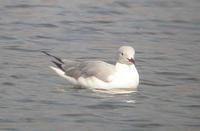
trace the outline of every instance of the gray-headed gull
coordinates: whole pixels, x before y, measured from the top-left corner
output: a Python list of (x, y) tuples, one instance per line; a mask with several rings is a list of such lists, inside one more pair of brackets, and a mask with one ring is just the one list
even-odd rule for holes
[(136, 89), (139, 83), (139, 75), (137, 70), (135, 66), (135, 49), (130, 46), (121, 46), (118, 51), (118, 59), (115, 65), (110, 64), (102, 61), (82, 61), (67, 60), (63, 60), (44, 51), (41, 51), (44, 53), (49, 56), (53, 57), (54, 59), (52, 62), (54, 63), (56, 67), (50, 66), (50, 68), (54, 70), (57, 74), (66, 79), (71, 83), (74, 85), (88, 88), (97, 89), (109, 90), (112, 89)]

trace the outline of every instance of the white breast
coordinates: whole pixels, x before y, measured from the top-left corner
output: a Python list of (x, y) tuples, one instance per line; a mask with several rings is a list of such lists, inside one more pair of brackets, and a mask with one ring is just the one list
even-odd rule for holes
[(116, 73), (112, 76), (111, 77), (112, 80), (111, 85), (112, 83), (111, 87), (120, 88), (137, 88), (137, 87), (139, 83), (139, 75), (136, 68), (135, 69), (135, 65), (128, 65), (117, 63), (116, 66)]

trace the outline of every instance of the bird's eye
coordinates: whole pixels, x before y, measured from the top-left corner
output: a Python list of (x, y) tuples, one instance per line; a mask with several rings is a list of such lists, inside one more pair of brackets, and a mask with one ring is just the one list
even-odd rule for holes
[(121, 53), (122, 56), (125, 54)]

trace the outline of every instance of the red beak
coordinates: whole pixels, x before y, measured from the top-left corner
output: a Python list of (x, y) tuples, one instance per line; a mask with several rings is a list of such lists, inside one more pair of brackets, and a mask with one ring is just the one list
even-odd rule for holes
[(128, 61), (134, 64), (135, 64), (135, 60), (132, 58), (130, 59), (128, 59)]

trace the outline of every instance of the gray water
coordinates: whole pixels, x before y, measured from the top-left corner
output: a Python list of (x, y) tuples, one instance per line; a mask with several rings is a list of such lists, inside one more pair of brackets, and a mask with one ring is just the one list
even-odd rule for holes
[[(0, 131), (7, 131), (100, 131), (104, 130), (109, 131), (200, 131), (200, 0), (79, 0), (0, 0)], [(116, 51), (120, 45), (132, 45), (136, 50), (136, 65), (140, 75), (140, 84), (137, 92), (128, 94), (116, 94), (96, 93), (86, 89), (75, 89), (66, 81), (55, 74), (52, 70), (48, 68), (50, 64), (49, 58), (39, 51), (44, 50), (63, 58), (78, 59), (82, 60), (91, 59), (99, 59), (114, 63), (116, 59)]]

